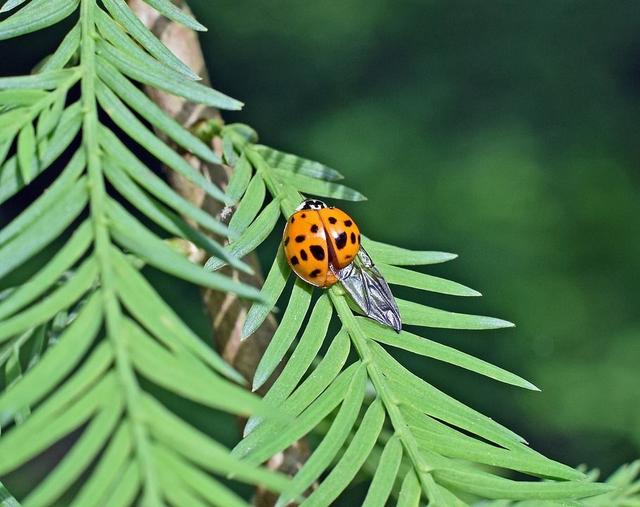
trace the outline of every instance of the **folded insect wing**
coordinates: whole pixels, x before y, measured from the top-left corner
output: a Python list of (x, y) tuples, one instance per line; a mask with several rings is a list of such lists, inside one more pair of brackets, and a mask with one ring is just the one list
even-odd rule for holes
[(360, 248), (357, 258), (353, 263), (338, 271), (337, 276), (355, 304), (359, 307), (363, 314), (372, 319), (399, 332), (401, 328), (401, 317), (395, 300), (387, 283), (364, 249)]

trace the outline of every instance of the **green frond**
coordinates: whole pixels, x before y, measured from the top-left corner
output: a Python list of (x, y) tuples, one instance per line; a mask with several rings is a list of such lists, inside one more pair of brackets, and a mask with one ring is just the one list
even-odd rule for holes
[[(366, 318), (355, 315), (338, 283), (311, 305), (310, 286), (297, 278), (278, 328), (258, 366), (252, 383), (255, 390), (264, 384), (289, 353), (286, 363), (264, 398), (293, 420), (288, 424), (254, 416), (246, 423), (245, 437), (232, 452), (250, 463), (260, 463), (310, 432), (320, 432), (322, 439), (278, 501), (279, 507), (296, 500), (303, 505), (330, 505), (374, 455), (379, 457), (364, 505), (383, 505), (393, 495), (399, 505), (418, 505), (425, 499), (436, 505), (466, 505), (462, 498), (527, 498), (571, 501), (606, 492), (609, 486), (586, 481), (582, 472), (544, 457), (529, 448), (524, 439), (499, 423), (456, 400), (407, 370), (382, 345), (387, 345), (467, 369), (494, 380), (535, 391), (535, 385), (510, 372), (448, 346), (405, 331), (398, 334)], [(231, 249), (260, 225), (261, 238), (270, 232), (273, 222), (265, 232), (261, 218), (276, 201), (286, 219), (303, 199), (301, 193), (360, 201), (362, 195), (334, 182), (340, 174), (313, 162), (267, 148), (225, 127), (221, 134), (232, 140), (236, 160), (247, 160), (255, 172), (230, 223)], [(363, 245), (390, 284), (456, 296), (480, 296), (479, 292), (455, 282), (403, 267), (440, 263), (456, 258), (454, 254), (429, 251), (414, 251), (363, 238)], [(409, 300), (396, 299), (404, 325), (431, 328), (481, 330), (512, 327), (513, 323), (497, 318), (459, 313), (432, 307)], [(243, 326), (243, 337), (250, 339), (280, 298), (290, 273), (280, 247), (261, 291), (265, 301), (253, 304)], [(342, 324), (342, 331), (332, 340), (323, 358), (319, 356), (334, 310)], [(510, 471), (525, 473), (545, 481), (515, 481), (501, 476)], [(219, 259), (209, 259), (208, 268), (215, 269), (223, 265)], [(354, 363), (347, 360), (352, 344), (358, 356)], [(304, 494), (315, 481), (321, 482), (305, 499)], [(271, 195), (271, 201), (263, 208), (265, 188)], [(242, 255), (250, 250), (237, 248), (231, 251)], [(249, 171), (243, 166), (243, 181), (248, 180)], [(310, 311), (309, 322), (301, 326)], [(477, 465), (490, 467), (481, 472)]]
[[(0, 12), (13, 12), (0, 23), (0, 40), (38, 31), (78, 13), (78, 21), (48, 58), (31, 75), (0, 78), (0, 205), (25, 188), (75, 146), (68, 163), (47, 190), (0, 231), (0, 278), (25, 268), (25, 282), (0, 292), (0, 457), (0, 476), (13, 472), (63, 440), (70, 442), (68, 451), (22, 501), (26, 507), (53, 505), (65, 496), (73, 506), (249, 505), (222, 480), (230, 478), (280, 493), (277, 505), (328, 506), (360, 476), (370, 480), (364, 506), (464, 505), (478, 501), (490, 506), (567, 505), (620, 506), (637, 504), (639, 463), (623, 467), (605, 482), (534, 452), (518, 434), (438, 389), (403, 366), (389, 351), (398, 349), (466, 369), (493, 380), (535, 391), (537, 387), (513, 373), (456, 349), (405, 330), (397, 334), (355, 313), (338, 285), (313, 298), (313, 288), (296, 278), (276, 331), (258, 366), (251, 386), (257, 390), (281, 369), (262, 401), (246, 389), (243, 378), (191, 330), (153, 288), (141, 270), (141, 263), (202, 287), (236, 294), (253, 302), (242, 327), (242, 339), (249, 339), (276, 307), (291, 273), (280, 246), (260, 291), (222, 274), (223, 265), (252, 272), (240, 259), (260, 246), (300, 203), (304, 194), (358, 202), (366, 199), (362, 193), (338, 182), (343, 174), (323, 164), (258, 144), (258, 135), (249, 125), (213, 123), (188, 131), (164, 112), (139, 89), (142, 84), (205, 106), (238, 111), (243, 103), (198, 82), (200, 78), (161, 43), (121, 0), (7, 0)], [(481, 295), (465, 285), (407, 268), (445, 262), (457, 256), (444, 252), (411, 250), (363, 238), (363, 246), (391, 285), (461, 297)], [(156, 387), (205, 408), (248, 417), (244, 439), (231, 451), (155, 398)], [(397, 301), (404, 326), (468, 330), (500, 329), (514, 326), (505, 320), (426, 306), (409, 298)], [(148, 156), (221, 202), (232, 216), (227, 226), (180, 195), (142, 161)], [(260, 465), (311, 432), (320, 435), (320, 442), (292, 480)], [(171, 142), (207, 163), (226, 163), (233, 172), (225, 192), (184, 158)], [(168, 0), (144, 0), (166, 18), (202, 32), (206, 28)], [(191, 262), (165, 240), (175, 237), (190, 241), (210, 255), (204, 267)], [(222, 140), (222, 160), (205, 141), (213, 134)], [(18, 504), (0, 483), (0, 505), (8, 507)], [(524, 473), (537, 480), (512, 480), (511, 472)], [(101, 120), (100, 110), (118, 127), (117, 133)], [(55, 245), (56, 251), (44, 262), (41, 253)], [(125, 137), (145, 154), (140, 156), (131, 151)], [(336, 335), (330, 334), (332, 319), (341, 325)]]
[[(167, 169), (175, 171), (216, 199), (231, 204), (243, 194), (252, 172), (247, 163), (229, 198), (156, 132), (207, 163), (221, 163), (210, 147), (163, 112), (130, 79), (208, 106), (238, 109), (242, 103), (197, 82), (197, 76), (164, 46), (121, 0), (32, 0), (22, 7), (19, 0), (4, 3), (3, 11), (16, 10), (0, 24), (0, 39), (18, 36), (52, 25), (79, 10), (79, 19), (50, 57), (30, 75), (0, 78), (0, 203), (9, 200), (59, 160), (74, 142), (78, 147), (50, 187), (0, 231), (0, 279), (20, 268), (28, 271), (25, 281), (0, 293), (0, 456), (0, 475), (10, 474), (65, 439), (69, 449), (22, 501), (25, 506), (49, 506), (67, 498), (72, 506), (127, 506), (138, 500), (146, 505), (189, 504), (247, 505), (218, 477), (227, 477), (281, 492), (288, 486), (288, 478), (232, 456), (230, 451), (157, 401), (151, 385), (207, 408), (272, 421), (273, 412), (243, 385), (245, 380), (187, 326), (150, 285), (132, 257), (183, 280), (266, 304), (258, 290), (221, 274), (207, 271), (175, 250), (165, 239), (181, 237), (245, 273), (252, 270), (235, 255), (256, 246), (256, 227), (277, 221), (279, 210), (277, 203), (228, 248), (219, 243), (230, 231), (220, 221), (181, 197), (127, 147), (126, 136)], [(149, 0), (150, 5), (173, 20), (202, 31), (204, 27), (166, 0)], [(99, 107), (120, 130), (116, 134), (98, 115)], [(138, 216), (142, 215), (158, 225), (162, 233), (153, 232)], [(3, 506), (15, 502), (1, 487)], [(55, 245), (57, 249), (43, 262), (43, 252)], [(197, 227), (221, 237), (215, 240)]]

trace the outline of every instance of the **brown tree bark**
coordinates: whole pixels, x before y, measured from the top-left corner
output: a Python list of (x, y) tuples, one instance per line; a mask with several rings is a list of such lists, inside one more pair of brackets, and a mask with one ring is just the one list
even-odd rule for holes
[[(271, 314), (250, 339), (241, 342), (241, 331), (250, 303), (230, 294), (206, 289), (203, 293), (203, 301), (210, 317), (217, 347), (224, 359), (232, 365), (250, 382), (254, 374), (259, 361), (267, 347), (278, 324)], [(137, 15), (169, 49), (208, 83), (209, 78), (197, 34), (190, 29), (166, 19), (141, 0), (129, 0), (129, 5)], [(191, 128), (199, 122), (215, 119), (221, 122), (222, 118), (219, 111), (213, 108), (189, 102), (184, 99), (147, 87), (145, 91), (163, 110), (187, 128)], [(204, 191), (173, 171), (167, 171), (167, 176), (174, 189), (184, 197), (224, 222), (228, 222), (234, 210), (229, 208), (205, 195)], [(284, 452), (272, 457), (267, 466), (292, 475), (300, 468), (309, 455), (309, 450), (304, 441), (300, 441)], [(185, 159), (220, 187), (226, 188), (232, 169), (228, 166), (207, 164), (185, 152)], [(242, 259), (254, 269), (254, 275), (248, 275), (227, 267), (223, 268), (225, 275), (257, 287), (262, 286), (263, 280), (257, 256), (253, 253)], [(255, 500), (256, 505), (266, 506), (275, 504), (275, 497), (267, 491), (258, 491)], [(205, 253), (194, 248), (190, 252), (191, 260), (205, 262)], [(222, 151), (220, 138), (213, 138), (213, 148), (219, 155)], [(184, 1), (175, 1), (185, 12), (191, 12)]]

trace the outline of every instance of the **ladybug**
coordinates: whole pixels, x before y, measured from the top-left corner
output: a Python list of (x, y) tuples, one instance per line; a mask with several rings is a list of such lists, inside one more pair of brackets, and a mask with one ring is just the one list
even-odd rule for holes
[(288, 264), (298, 277), (315, 286), (326, 289), (337, 283), (341, 283), (363, 314), (399, 332), (401, 328), (401, 320), (397, 305), (387, 283), (366, 252), (362, 247), (360, 230), (353, 219), (343, 211), (318, 200), (306, 199), (288, 220), (283, 235), (283, 247)]

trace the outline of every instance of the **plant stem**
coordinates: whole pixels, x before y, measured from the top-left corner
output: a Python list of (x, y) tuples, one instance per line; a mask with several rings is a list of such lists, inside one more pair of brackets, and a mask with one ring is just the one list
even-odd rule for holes
[(121, 331), (122, 314), (114, 285), (111, 261), (111, 241), (108, 228), (108, 219), (106, 210), (107, 196), (101, 165), (101, 154), (98, 138), (98, 117), (95, 90), (96, 73), (95, 62), (95, 31), (94, 16), (96, 7), (95, 0), (82, 0), (80, 13), (81, 31), (81, 55), (82, 77), (81, 85), (83, 114), (83, 144), (86, 154), (89, 182), (91, 217), (94, 231), (95, 245), (95, 253), (100, 269), (100, 278), (106, 322), (106, 332), (113, 347), (118, 378), (125, 396), (125, 402), (136, 452), (144, 481), (143, 505), (154, 506), (162, 505), (155, 472), (151, 459), (149, 438), (140, 408), (142, 394), (128, 357), (128, 352)]

